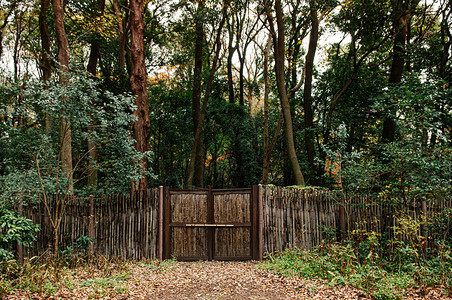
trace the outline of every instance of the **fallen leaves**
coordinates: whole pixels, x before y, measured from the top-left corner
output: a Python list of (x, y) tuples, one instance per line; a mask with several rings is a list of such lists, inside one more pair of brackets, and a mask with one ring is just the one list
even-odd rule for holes
[[(347, 286), (331, 286), (321, 281), (294, 277), (286, 277), (264, 270), (256, 268), (256, 262), (220, 262), (216, 261), (202, 262), (173, 262), (146, 262), (124, 263), (127, 265), (119, 271), (112, 271), (107, 278), (104, 273), (100, 272), (87, 271), (85, 267), (72, 270), (70, 279), (52, 295), (46, 295), (30, 294), (25, 291), (15, 291), (7, 296), (7, 299), (206, 299), (250, 299), (254, 300), (269, 299), (370, 299), (369, 293)], [(413, 291), (408, 291), (407, 299), (450, 299), (443, 295), (443, 289), (436, 288), (428, 290), (426, 295), (422, 296)]]

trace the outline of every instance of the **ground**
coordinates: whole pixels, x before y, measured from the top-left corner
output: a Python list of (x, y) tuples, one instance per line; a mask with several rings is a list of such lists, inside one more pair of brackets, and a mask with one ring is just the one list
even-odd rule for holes
[[(6, 299), (163, 299), (288, 299), (370, 299), (368, 292), (345, 286), (341, 287), (332, 287), (322, 281), (296, 278), (287, 278), (258, 268), (256, 262), (177, 262), (173, 261), (159, 262), (150, 262), (123, 263), (120, 267), (66, 269), (60, 272), (59, 276), (61, 284), (57, 288), (44, 290), (33, 294), (23, 291), (16, 291), (8, 295)], [(415, 291), (403, 299), (449, 299), (439, 295), (443, 292), (439, 289), (428, 290), (425, 296), (419, 296)]]

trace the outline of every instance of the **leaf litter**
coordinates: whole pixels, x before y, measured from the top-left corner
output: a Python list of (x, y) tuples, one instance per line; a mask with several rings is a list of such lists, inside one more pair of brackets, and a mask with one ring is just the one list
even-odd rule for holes
[[(220, 299), (250, 299), (254, 300), (273, 299), (373, 299), (368, 292), (348, 286), (334, 286), (319, 280), (294, 277), (286, 277), (258, 268), (258, 262), (228, 262), (210, 261), (188, 262), (162, 261), (129, 262), (117, 271), (108, 272), (94, 272), (84, 267), (73, 269), (62, 275), (65, 280), (58, 286), (43, 293), (32, 293), (25, 291), (16, 290), (7, 295), (6, 299), (122, 299), (203, 299), (207, 300)], [(444, 295), (444, 289), (434, 288), (427, 291), (426, 295), (416, 291), (407, 291), (405, 299), (452, 299)]]

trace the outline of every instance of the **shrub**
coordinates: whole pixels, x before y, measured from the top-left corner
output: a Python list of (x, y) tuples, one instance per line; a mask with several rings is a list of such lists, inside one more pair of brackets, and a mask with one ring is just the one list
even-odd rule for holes
[(4, 208), (0, 208), (0, 260), (7, 260), (12, 258), (11, 249), (13, 249), (15, 243), (25, 246), (30, 247), (35, 240), (36, 242), (36, 235), (39, 230), (39, 225), (34, 225), (32, 221), (22, 216), (18, 213), (14, 211)]

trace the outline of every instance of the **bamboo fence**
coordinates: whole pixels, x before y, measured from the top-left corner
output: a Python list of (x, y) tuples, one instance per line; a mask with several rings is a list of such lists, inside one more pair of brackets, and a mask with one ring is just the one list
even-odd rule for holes
[[(426, 238), (427, 244), (433, 241), (428, 238), (432, 232), (425, 227), (421, 225), (447, 208), (452, 208), (452, 199), (437, 199), (433, 201), (425, 201), (414, 199), (393, 203), (389, 200), (379, 199), (377, 202), (374, 198), (354, 195), (344, 195), (339, 192), (323, 190), (314, 190), (284, 187), (265, 186), (263, 200), (264, 224), (264, 252), (270, 253), (283, 250), (289, 247), (295, 247), (310, 249), (320, 244), (332, 236), (338, 240), (346, 238), (353, 239), (363, 239), (371, 235), (380, 237), (385, 234), (388, 239), (396, 237), (400, 240), (405, 241), (422, 236)], [(414, 229), (404, 225), (411, 223), (422, 224)]]
[[(257, 238), (262, 240), (262, 253), (269, 253), (283, 250), (289, 247), (313, 248), (332, 236), (339, 240), (345, 238), (365, 238), (367, 234), (386, 235), (390, 238), (395, 236), (407, 240), (416, 235), (428, 235), (426, 228), (420, 228), (414, 233), (407, 230), (400, 232), (396, 229), (402, 227), (403, 219), (418, 221), (431, 218), (446, 208), (452, 208), (452, 201), (448, 199), (425, 202), (414, 200), (395, 205), (389, 201), (376, 201), (370, 197), (351, 196), (332, 191), (268, 186), (264, 186), (262, 191), (263, 235)], [(73, 245), (77, 238), (84, 235), (94, 238), (93, 252), (109, 257), (122, 257), (130, 259), (159, 258), (159, 215), (163, 216), (163, 208), (159, 213), (159, 188), (127, 195), (104, 196), (94, 199), (70, 198), (59, 229), (60, 250)], [(46, 209), (42, 203), (24, 207), (23, 214), (41, 227), (35, 247), (26, 249), (28, 256), (40, 255), (53, 245), (53, 231)], [(184, 216), (184, 221), (206, 221), (196, 219), (201, 212), (195, 206), (184, 209), (192, 212), (192, 216)], [(236, 216), (241, 214), (236, 209), (248, 210), (253, 209), (244, 203), (229, 211)], [(231, 243), (236, 243), (243, 239), (248, 246), (249, 241), (243, 238), (240, 231)], [(218, 211), (214, 216), (220, 220), (232, 218)], [(177, 233), (172, 243), (182, 243), (187, 237), (177, 238)], [(206, 197), (202, 193), (194, 192), (190, 197)], [(55, 207), (50, 205), (50, 210), (53, 215)], [(223, 247), (224, 253), (229, 254), (229, 250)], [(251, 239), (260, 233), (256, 231)], [(187, 247), (196, 247), (196, 245), (187, 245)], [(196, 244), (198, 239), (191, 241)], [(173, 207), (177, 213), (177, 207)], [(248, 222), (248, 219), (240, 221)]]
[[(133, 259), (150, 258), (158, 258), (158, 218), (159, 188), (134, 193), (130, 196), (120, 195), (103, 196), (95, 199), (73, 197), (67, 198), (67, 205), (59, 229), (59, 241), (61, 250), (74, 246), (74, 242), (82, 236), (88, 236), (94, 238), (94, 251), (108, 258), (115, 257), (121, 257)], [(23, 214), (36, 224), (40, 224), (41, 230), (38, 235), (38, 239), (33, 247), (26, 249), (29, 257), (42, 254), (53, 245), (53, 230), (51, 222), (43, 202), (39, 202), (23, 208)], [(52, 216), (55, 209), (55, 197), (50, 197), (49, 206)]]

